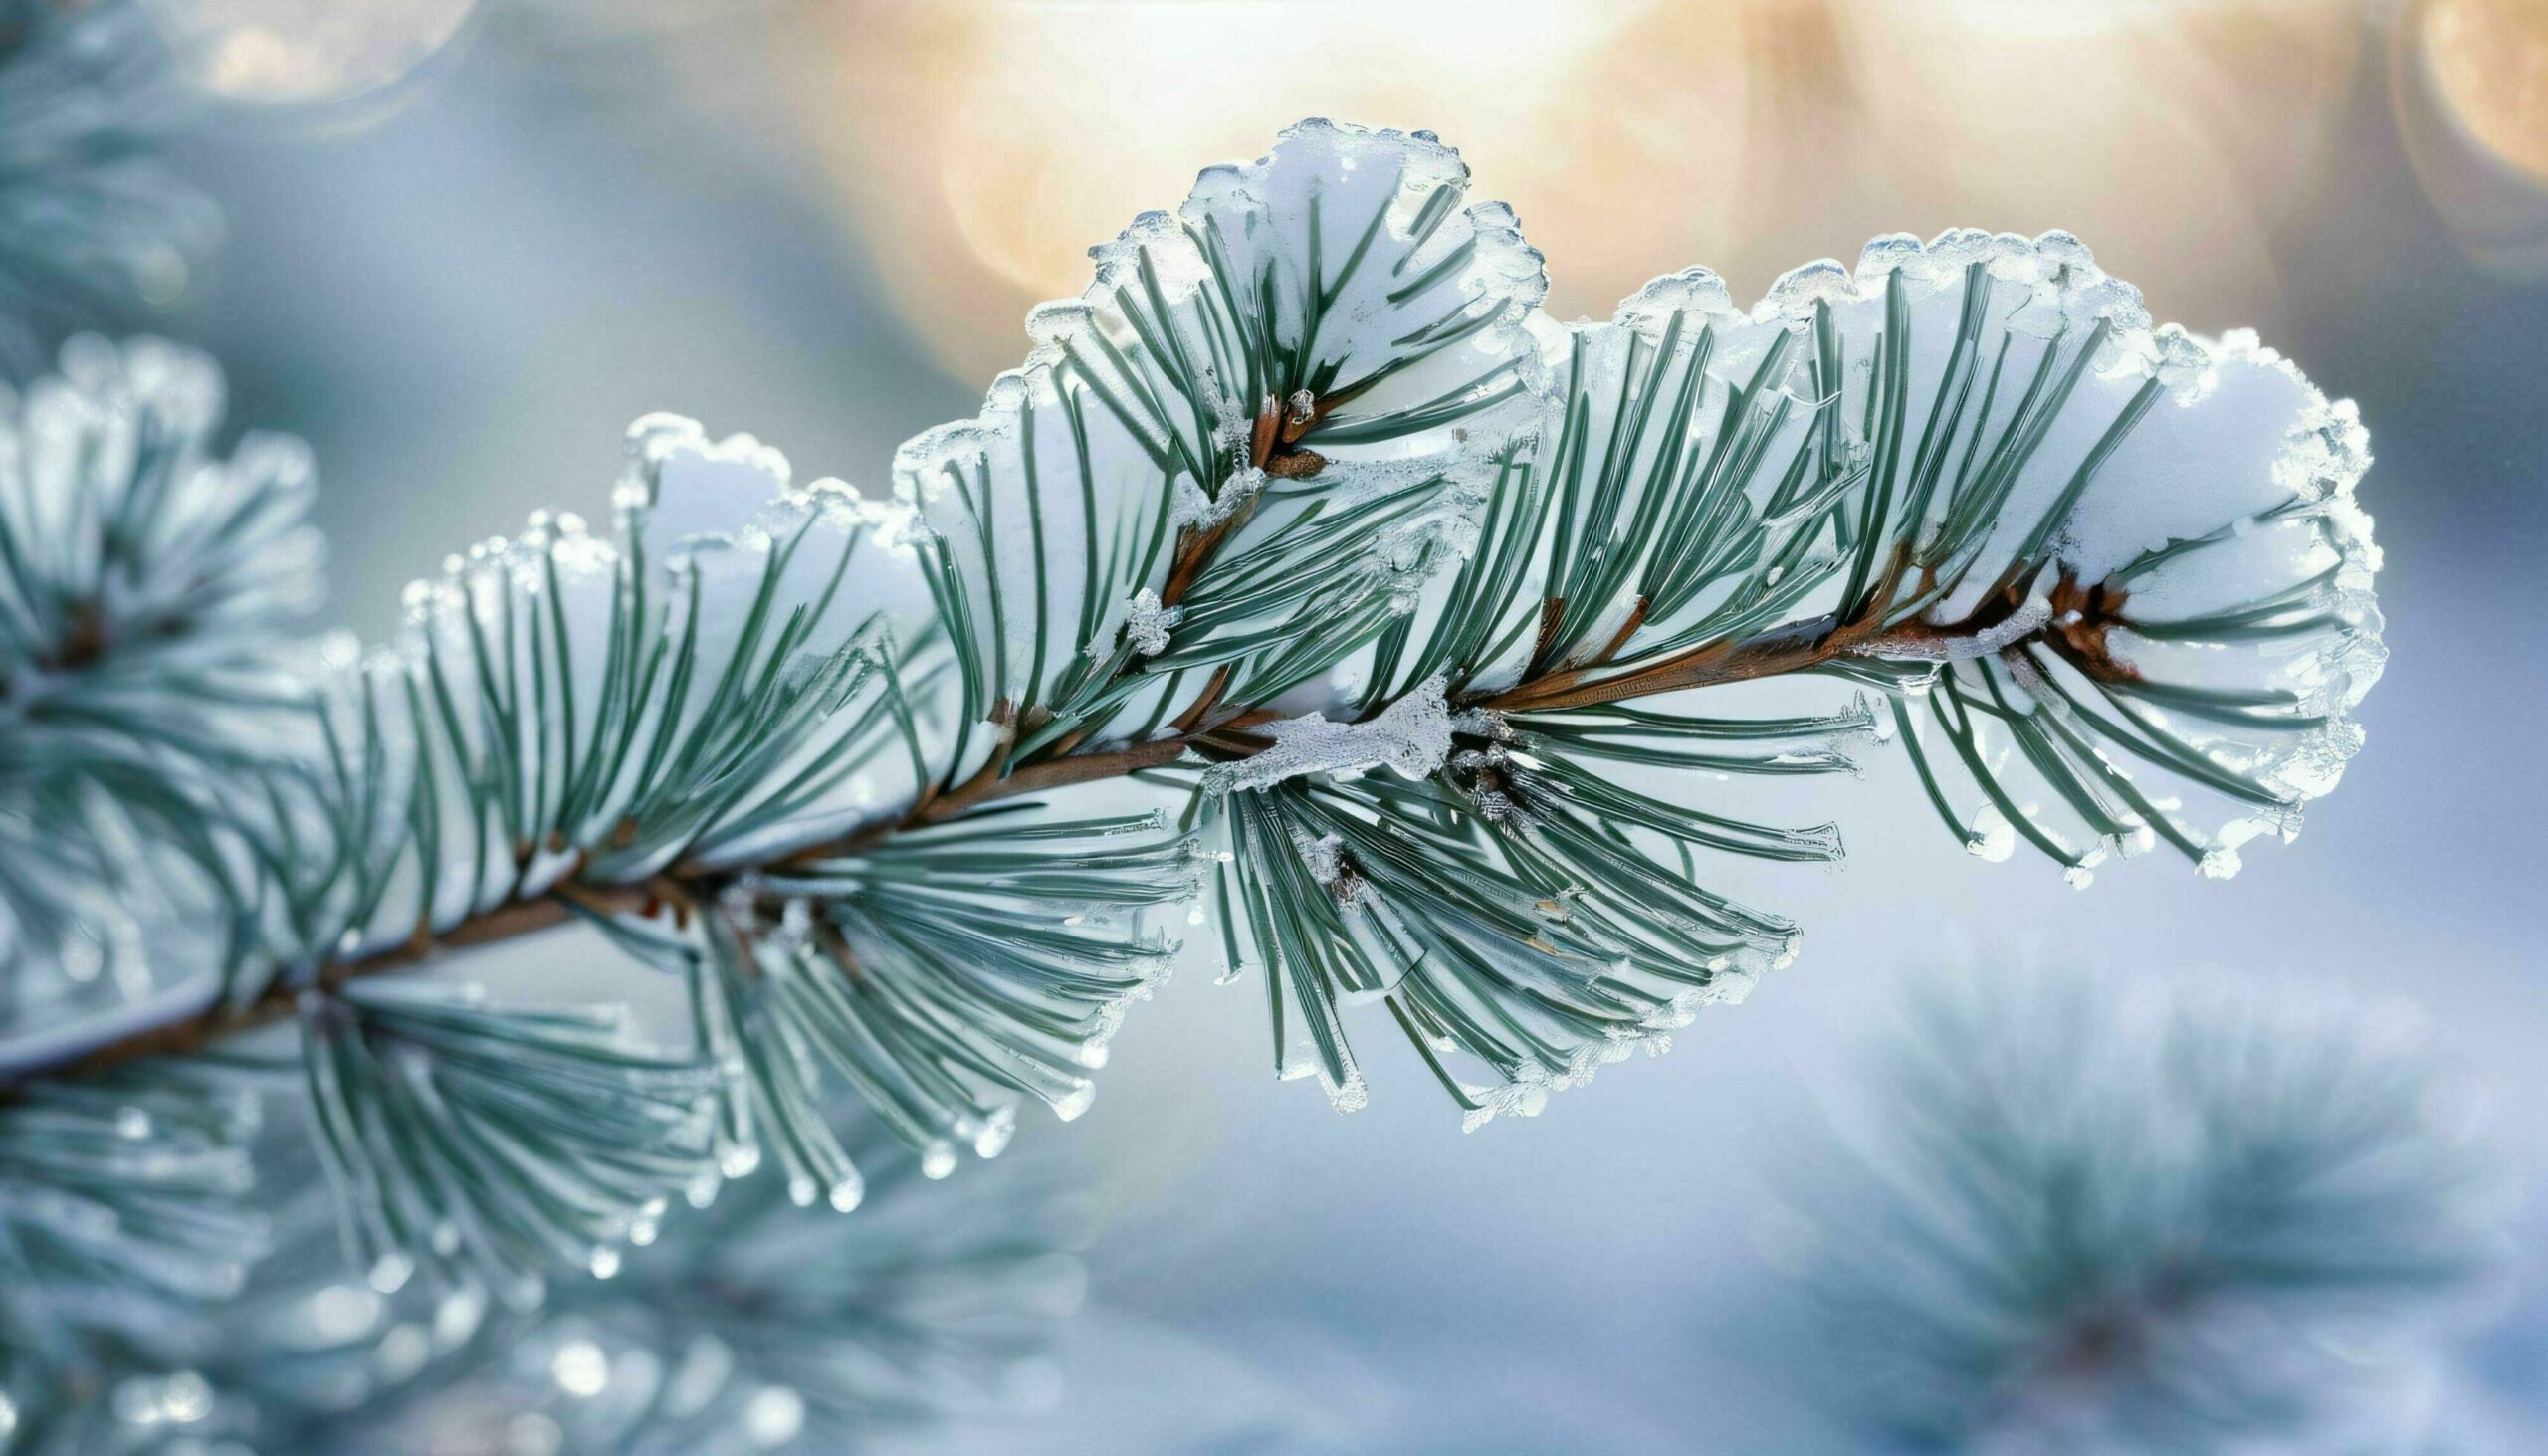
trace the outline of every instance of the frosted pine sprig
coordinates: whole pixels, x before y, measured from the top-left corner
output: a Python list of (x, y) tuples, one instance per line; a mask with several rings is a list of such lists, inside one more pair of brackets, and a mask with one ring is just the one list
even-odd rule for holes
[(9, 423), (0, 436), (0, 705), (22, 721), (61, 697), (248, 659), (316, 607), (321, 593), (322, 540), (305, 519), (317, 483), (307, 449), (290, 437), (251, 430), (224, 455), (215, 448), (226, 404), (223, 375), (208, 356), (147, 336), (119, 343), (85, 333), (64, 344), (58, 371), (0, 395)]
[[(857, 1205), (864, 1177), (829, 1109), (846, 1092), (940, 1174), (1005, 1147), (1026, 1105), (1081, 1115), (1127, 1009), (1159, 989), (1186, 934), (1265, 990), (1279, 1075), (1319, 1078), (1347, 1109), (1369, 1097), (1353, 1036), (1387, 1011), (1470, 1126), (1527, 1113), (1797, 956), (1803, 929), (1721, 886), (1840, 858), (1840, 828), (1754, 815), (1765, 793), (1899, 745), (1952, 839), (1991, 858), (2025, 842), (2080, 884), (2110, 860), (2159, 849), (2219, 875), (2256, 835), (2289, 836), (2361, 740), (2349, 715), (2381, 668), (2360, 423), (2246, 335), (2212, 344), (2162, 326), (2066, 233), (1879, 238), (1856, 265), (1808, 264), (1746, 310), (1704, 269), (1659, 277), (1603, 322), (1548, 319), (1544, 266), (1508, 207), (1469, 199), (1465, 163), (1433, 136), (1307, 122), (1096, 251), (1091, 288), (1032, 315), (1033, 350), (971, 417), (921, 434), (896, 454), (890, 495), (796, 477), (775, 449), (664, 415), (638, 421), (610, 495), (453, 555), (373, 650), (313, 652), (289, 701), (229, 692), (207, 734), (118, 734), (149, 766), (72, 804), (31, 796), (0, 874), (38, 875), (55, 828), (112, 808), (114, 840), (189, 866), (208, 975), (22, 1020), (0, 1042), (0, 1075), (35, 1087), (216, 1056), (233, 1037), (290, 1021), (363, 1262), (515, 1283), (609, 1266), (655, 1204), (769, 1163), (791, 1201)], [(681, 983), (690, 1014), (662, 1046), (625, 1043), (518, 985), (443, 1017), (361, 983), (572, 922)], [(56, 653), (46, 703), (120, 684), (175, 695), (207, 675), (184, 654)], [(121, 473), (72, 474), (83, 509), (37, 517), (35, 560), (106, 559)], [(179, 560), (291, 560), (280, 481), (220, 500), (258, 549), (159, 561), (118, 603), (157, 602)], [(273, 604), (185, 588), (172, 639)]]
[(62, 347), (59, 371), (0, 391), (0, 966), (5, 966), (12, 1038), (0, 1065), (59, 1057), (113, 1033), (201, 1008), (219, 998), (221, 975), (249, 955), (268, 956), (255, 923), (260, 871), (231, 824), (306, 725), (308, 649), (294, 640), (321, 593), (322, 540), (305, 519), (316, 485), (308, 450), (291, 438), (251, 430), (221, 449), (226, 386), (209, 357), (161, 340), (76, 335)]

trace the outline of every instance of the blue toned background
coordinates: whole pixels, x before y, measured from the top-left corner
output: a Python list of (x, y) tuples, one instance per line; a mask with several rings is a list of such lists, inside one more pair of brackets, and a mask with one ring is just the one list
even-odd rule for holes
[[(1089, 1119), (1028, 1130), (1085, 1162), (1108, 1218), (1056, 1408), (1025, 1429), (980, 1434), (982, 1450), (1782, 1450), (1799, 1420), (1749, 1316), (1777, 1297), (1758, 1247), (1766, 1183), (1890, 1011), (1894, 972), (1937, 961), (2324, 981), (2420, 1015), (2486, 1093), (2524, 1246), (2548, 1230), (2548, 1000), (2537, 985), (2548, 692), (2538, 570), (2548, 535), (2548, 27), (2532, 0), (2123, 5), (1710, 3), (1692, 5), (752, 4), (674, 0), (586, 13), (557, 0), (404, 0), (323, 25), (279, 0), (169, 0), (219, 116), (182, 156), (230, 215), (227, 249), (157, 326), (209, 346), (232, 369), (235, 419), (300, 432), (317, 450), (339, 614), (368, 633), (390, 623), (399, 584), (541, 505), (591, 511), (605, 499), (627, 420), (667, 408), (779, 445), (799, 470), (880, 488), (900, 439), (971, 408), (990, 370), (1022, 354), (1025, 306), (1074, 289), (1080, 251), (1146, 207), (1170, 205), (1198, 164), (1257, 150), (1307, 113), (1439, 130), (1550, 257), (1554, 312), (1600, 314), (1648, 275), (1705, 262), (1753, 297), (1782, 269), (1896, 229), (2071, 227), (2165, 318), (2205, 331), (2252, 323), (2369, 423), (2391, 668), (2361, 714), (2370, 744), (2293, 846), (2255, 846), (2228, 886), (2158, 861), (2107, 867), (2083, 894), (2039, 864), (1985, 865), (1956, 852), (1888, 761), (1845, 799), (1846, 869), (1750, 873), (1733, 885), (1808, 926), (1804, 957), (1736, 1008), (1704, 1012), (1667, 1059), (1617, 1066), (1529, 1122), (1502, 1120), (1471, 1137), (1403, 1047), (1378, 1050), (1371, 1108), (1341, 1119), (1311, 1087), (1272, 1081), (1259, 987), (1187, 973), (1132, 1017)], [(2440, 1403), (2442, 1429), (2474, 1450), (2548, 1450), (2548, 1285), (2525, 1263)], [(571, 963), (563, 940), (519, 963)]]

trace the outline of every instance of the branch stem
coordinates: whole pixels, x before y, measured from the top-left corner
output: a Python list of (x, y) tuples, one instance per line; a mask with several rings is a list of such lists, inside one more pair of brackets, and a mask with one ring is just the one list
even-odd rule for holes
[[(357, 978), (411, 969), (438, 959), (445, 952), (493, 945), (557, 926), (569, 920), (574, 903), (605, 913), (641, 913), (648, 896), (643, 889), (570, 883), (534, 897), (512, 901), (464, 921), (439, 936), (420, 936), (357, 960), (331, 962), (319, 968), (316, 986), (330, 990)], [(45, 1075), (78, 1077), (150, 1056), (192, 1053), (214, 1041), (293, 1017), (305, 985), (281, 979), (256, 999), (238, 1007), (218, 1006), (185, 1018), (144, 1029), (93, 1049)]]
[[(1783, 626), (1752, 638), (1710, 644), (1616, 671), (1596, 663), (1543, 673), (1507, 689), (1455, 705), (1497, 712), (1554, 712), (1803, 671), (1882, 643), (1896, 633), (1935, 638), (1974, 629), (1973, 622), (1946, 628), (1912, 624), (1884, 633), (1866, 620), (1844, 624), (1826, 616)], [(923, 799), (904, 817), (796, 851), (775, 863), (793, 865), (861, 851), (902, 831), (947, 821), (991, 802), (1129, 776), (1168, 765), (1196, 749), (1224, 759), (1245, 757), (1270, 743), (1246, 731), (1280, 716), (1268, 710), (1221, 706), (1179, 719), (1177, 733), (1156, 741), (1050, 758), (1001, 773), (990, 767), (960, 784)], [(318, 989), (332, 989), (355, 979), (419, 967), (453, 951), (495, 944), (561, 926), (579, 909), (599, 915), (673, 915), (678, 925), (714, 899), (715, 885), (733, 873), (685, 862), (641, 885), (600, 884), (569, 878), (467, 919), (439, 935), (424, 935), (361, 958), (324, 963), (314, 980)], [(45, 1074), (76, 1077), (154, 1055), (187, 1054), (216, 1040), (291, 1018), (306, 982), (280, 982), (244, 1007), (218, 1007), (106, 1042)]]

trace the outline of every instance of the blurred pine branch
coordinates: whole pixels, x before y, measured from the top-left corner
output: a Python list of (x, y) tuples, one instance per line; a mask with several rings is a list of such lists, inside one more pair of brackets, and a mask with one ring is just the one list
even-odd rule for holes
[(1863, 1451), (2429, 1450), (2430, 1386), (2450, 1337), (2505, 1270), (2504, 1183), (2463, 1085), (2409, 1020), (2291, 984), (2230, 991), (2178, 976), (2123, 980), (2025, 972), (1915, 976), (1905, 983), (1897, 1032), (1873, 1048), (1832, 1140), (1791, 1179), (1782, 1260), (1798, 1277), (1806, 1315), (1757, 1339), (1768, 1352), (1790, 1338), (1812, 1352), (1778, 1367)]

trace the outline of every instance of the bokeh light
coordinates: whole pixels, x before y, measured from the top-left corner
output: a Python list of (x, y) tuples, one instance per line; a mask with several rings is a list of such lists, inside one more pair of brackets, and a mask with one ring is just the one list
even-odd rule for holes
[(2472, 138), (2495, 157), (2548, 183), (2548, 7), (2531, 0), (2432, 0), (2416, 8), (2416, 33), (2439, 94)]
[(2308, 203), (2328, 175), (2339, 117), (2360, 67), (2363, 12), (2339, 0), (2196, 0), (2076, 7), (1980, 0), (1901, 7), (1870, 0), (1625, 0), (1603, 5), (1428, 0), (1216, 4), (859, 0), (803, 13), (818, 68), (796, 103), (803, 135), (830, 173), (838, 217), (955, 367), (977, 376), (1016, 361), (1024, 307), (1082, 286), (1086, 251), (1145, 209), (1174, 204), (1200, 158), (1254, 156), (1282, 125), (1311, 114), (1433, 129), (1481, 161), (1480, 192), (1514, 203), (1531, 238), (1556, 260), (1552, 312), (1606, 315), (1616, 300), (1656, 273), (1704, 262), (1754, 294), (1784, 269), (1894, 229), (2069, 227), (2155, 296), (2163, 313), (2207, 328), (2279, 322), (2280, 287), (2269, 231)]
[(2399, 6), (2392, 38), (2392, 94), (2402, 137), (2420, 183), (2463, 253), (2488, 272), (2514, 280), (2548, 276), (2548, 5), (2538, 0), (2409, 0)]
[(476, 0), (147, 0), (189, 79), (200, 90), (229, 102), (273, 105), (311, 105), (350, 101), (392, 86), (458, 36), (476, 8)]

